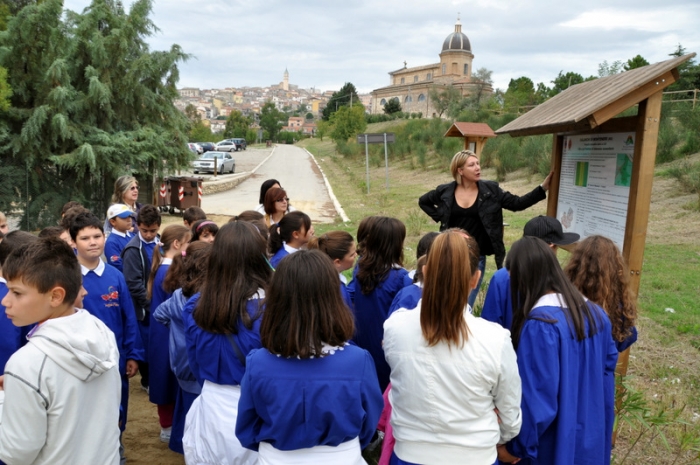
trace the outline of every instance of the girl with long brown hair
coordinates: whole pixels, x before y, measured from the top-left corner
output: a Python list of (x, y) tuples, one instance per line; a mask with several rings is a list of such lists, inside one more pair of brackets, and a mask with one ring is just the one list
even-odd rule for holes
[(360, 257), (353, 272), (353, 278), (348, 288), (354, 299), (354, 308), (356, 323), (356, 333), (353, 339), (357, 345), (369, 351), (373, 358), (382, 391), (386, 389), (389, 382), (389, 367), (386, 362), (382, 345), (382, 326), (388, 315), (389, 309), (394, 298), (401, 289), (412, 284), (407, 272), (403, 267), (403, 244), (406, 233), (405, 225), (398, 219), (380, 216), (364, 218), (358, 228), (359, 253)]
[(570, 259), (564, 271), (567, 276), (580, 292), (590, 300), (603, 307), (610, 319), (612, 326), (612, 334), (619, 353), (625, 350), (637, 340), (637, 332), (635, 326), (637, 315), (636, 303), (629, 289), (629, 272), (620, 251), (613, 241), (600, 235), (590, 236), (579, 243), (571, 255)]
[(469, 250), (476, 243), (461, 230), (448, 230), (436, 238), (427, 256), (424, 274), (423, 298), (415, 310), (398, 310), (384, 324), (384, 351), (391, 370), (391, 389), (389, 396), (392, 405), (391, 422), (396, 443), (394, 451), (400, 463), (433, 463), (436, 457), (446, 464), (463, 463), (467, 456), (470, 464), (492, 465), (496, 458), (496, 446), (510, 440), (519, 432), (521, 420), (520, 412), (521, 388), (515, 354), (508, 331), (495, 324), (471, 315), (468, 303), (470, 292), (479, 282), (478, 252)]
[(236, 434), (244, 446), (260, 451), (260, 463), (285, 465), (346, 464), (365, 464), (360, 452), (372, 439), (383, 403), (370, 355), (365, 351), (348, 343), (354, 328), (353, 316), (340, 295), (338, 273), (327, 256), (316, 250), (306, 251), (302, 250), (284, 259), (272, 278), (260, 331), (263, 349), (251, 352), (242, 383)]
[(261, 347), (259, 331), (265, 293), (272, 271), (267, 260), (267, 243), (255, 227), (248, 222), (236, 221), (226, 224), (219, 230), (208, 259), (206, 278), (200, 292), (188, 301), (183, 311), (190, 368), (203, 388), (201, 394), (193, 404), (187, 417), (183, 445), (187, 463), (227, 463), (252, 464), (257, 462), (257, 453), (243, 449), (234, 434), (240, 391), (240, 384), (245, 368), (245, 358), (252, 349)]
[(511, 298), (513, 306), (512, 337), (523, 387), (522, 406), (522, 433), (499, 449), (499, 460), (509, 463), (521, 459), (544, 465), (572, 465), (576, 463), (608, 464), (610, 460), (612, 431), (614, 419), (614, 374), (618, 353), (613, 341), (610, 321), (603, 309), (591, 301), (587, 301), (565, 276), (554, 253), (544, 241), (538, 238), (526, 236), (514, 243), (507, 256), (506, 267), (510, 273)]

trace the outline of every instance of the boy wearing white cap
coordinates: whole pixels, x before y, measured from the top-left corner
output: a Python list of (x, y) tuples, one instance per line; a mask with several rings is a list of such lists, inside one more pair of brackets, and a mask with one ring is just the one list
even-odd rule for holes
[(121, 271), (123, 271), (121, 256), (122, 251), (133, 236), (130, 231), (133, 227), (132, 222), (133, 212), (126, 204), (115, 204), (109, 207), (107, 214), (108, 221), (112, 228), (111, 234), (107, 237), (104, 248), (104, 253), (106, 258), (106, 262)]

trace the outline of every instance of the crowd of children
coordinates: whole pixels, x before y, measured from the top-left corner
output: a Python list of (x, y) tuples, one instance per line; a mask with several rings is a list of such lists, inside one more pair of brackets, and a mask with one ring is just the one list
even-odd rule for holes
[[(129, 379), (140, 372), (141, 385), (157, 408), (162, 440), (191, 463), (282, 464), (365, 463), (360, 451), (383, 441), (380, 464), (467, 463), (491, 465), (495, 462), (545, 464), (610, 463), (616, 355), (636, 341), (636, 312), (620, 252), (610, 240), (596, 236), (581, 241), (564, 272), (555, 257), (556, 247), (576, 241), (554, 218), (538, 217), (526, 224), (524, 237), (513, 245), (504, 268), (493, 276), (480, 318), (472, 315), (469, 296), (480, 280), (478, 244), (459, 228), (425, 235), (418, 244), (416, 269), (410, 273), (402, 266), (406, 226), (394, 217), (370, 216), (360, 222), (355, 240), (347, 231), (329, 231), (316, 237), (310, 216), (289, 208), (286, 192), (270, 179), (261, 191), (262, 211), (245, 211), (220, 228), (196, 206), (184, 211), (183, 222), (162, 228), (157, 206), (114, 204), (107, 210), (108, 238), (101, 219), (74, 201), (63, 210), (61, 226), (45, 229), (40, 235), (5, 230), (0, 245), (0, 297), (8, 318), (0, 320), (0, 368), (4, 367), (0, 432), (0, 463), (125, 463), (121, 437), (128, 420)], [(133, 192), (134, 181), (125, 179), (115, 190)]]

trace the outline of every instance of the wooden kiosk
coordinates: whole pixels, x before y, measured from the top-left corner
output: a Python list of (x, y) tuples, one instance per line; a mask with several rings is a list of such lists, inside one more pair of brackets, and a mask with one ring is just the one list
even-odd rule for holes
[(455, 122), (448, 130), (443, 137), (460, 137), (464, 139), (464, 149), (473, 151), (481, 159), (481, 153), (486, 142), (490, 138), (496, 137), (496, 133), (485, 123)]
[[(548, 197), (547, 214), (560, 220), (565, 230), (578, 232), (583, 237), (601, 233), (617, 243), (630, 270), (631, 291), (638, 296), (649, 213), (663, 90), (679, 78), (678, 67), (697, 55), (694, 53), (573, 86), (496, 131), (497, 134), (508, 134), (515, 136), (553, 134), (552, 157), (553, 176)], [(629, 349), (619, 355), (617, 370), (620, 375), (626, 375), (629, 358)], [(636, 104), (639, 108), (635, 116), (615, 117)]]

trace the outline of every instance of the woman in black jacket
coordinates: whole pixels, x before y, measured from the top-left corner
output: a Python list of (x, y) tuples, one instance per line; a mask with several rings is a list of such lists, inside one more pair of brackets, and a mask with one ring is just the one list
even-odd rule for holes
[[(494, 254), (497, 268), (502, 268), (505, 255), (505, 247), (503, 241), (503, 208), (513, 211), (521, 211), (546, 198), (546, 192), (549, 188), (552, 172), (547, 176), (542, 184), (524, 196), (517, 196), (501, 189), (497, 182), (481, 180), (480, 161), (474, 152), (467, 150), (456, 153), (451, 162), (451, 172), (455, 181), (441, 185), (420, 197), (419, 207), (435, 221), (441, 223), (440, 231), (450, 228), (461, 228), (475, 238), (479, 246), (480, 256), (479, 268), (483, 277), (485, 266), (485, 256)], [(481, 283), (481, 279), (469, 298), (469, 305), (473, 306)]]

